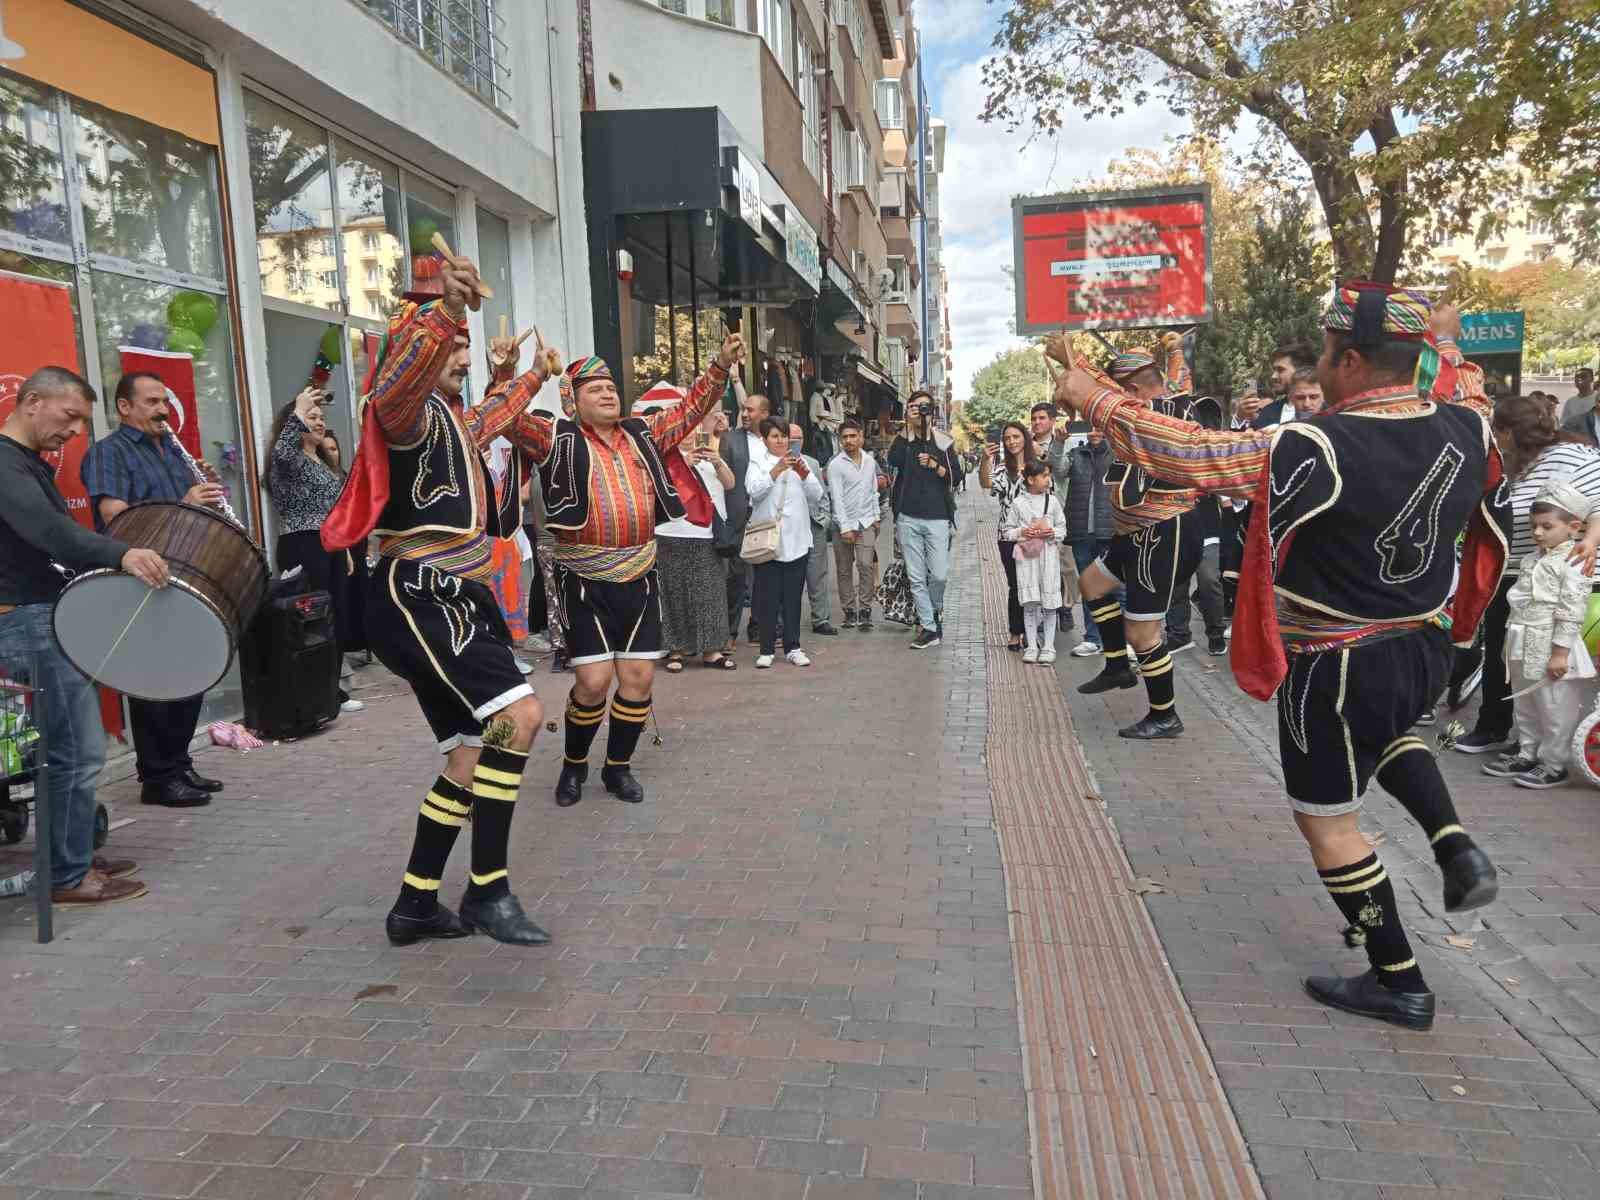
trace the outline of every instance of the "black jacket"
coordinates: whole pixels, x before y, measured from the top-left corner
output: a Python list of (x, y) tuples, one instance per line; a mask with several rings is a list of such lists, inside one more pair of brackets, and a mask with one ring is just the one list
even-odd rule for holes
[(749, 521), (750, 507), (746, 486), (746, 476), (750, 461), (748, 438), (744, 429), (735, 426), (722, 433), (719, 444), (719, 455), (733, 473), (735, 480), (734, 486), (725, 490), (726, 524), (730, 532), (741, 534)]
[(1096, 538), (1108, 539), (1113, 535), (1111, 495), (1105, 479), (1111, 460), (1110, 442), (1104, 440), (1096, 447), (1085, 442), (1069, 450), (1066, 516), (1069, 541)]

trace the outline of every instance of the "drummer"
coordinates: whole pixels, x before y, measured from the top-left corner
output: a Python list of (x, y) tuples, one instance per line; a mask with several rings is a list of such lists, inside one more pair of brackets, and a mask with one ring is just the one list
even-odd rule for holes
[[(137, 372), (121, 376), (113, 393), (120, 423), (115, 431), (88, 449), (81, 466), (81, 477), (93, 507), (97, 530), (103, 531), (108, 521), (132, 504), (155, 501), (218, 507), (224, 498), (223, 488), (213, 480), (199, 479), (178, 444), (170, 423), (169, 393), (163, 380), (151, 373)], [(224, 784), (197, 774), (189, 750), (201, 713), (203, 696), (164, 702), (127, 698), (142, 803), (183, 809), (207, 805)]]
[(0, 428), (0, 671), (16, 672), (30, 657), (41, 666), (42, 710), (36, 714), (48, 742), (49, 830), (53, 899), (56, 904), (94, 905), (138, 898), (147, 892), (144, 882), (126, 877), (138, 871), (132, 860), (108, 860), (92, 854), (98, 779), (105, 761), (106, 745), (96, 689), (64, 656), (53, 635), (52, 610), (65, 582), (55, 565), (78, 570), (119, 567), (153, 587), (166, 586), (168, 567), (155, 551), (135, 548), (89, 530), (73, 519), (55, 483), (55, 468), (45, 456), (58, 454), (66, 443), (89, 428), (95, 396), (87, 382), (66, 368), (44, 367), (27, 378), (20, 387), (15, 408)]

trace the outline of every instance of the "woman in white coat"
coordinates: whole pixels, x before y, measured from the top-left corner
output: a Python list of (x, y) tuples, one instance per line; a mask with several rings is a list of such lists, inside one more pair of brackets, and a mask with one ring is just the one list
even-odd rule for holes
[(798, 667), (811, 665), (801, 646), (801, 601), (812, 538), (809, 504), (822, 498), (821, 480), (801, 461), (799, 428), (768, 417), (757, 427), (765, 449), (751, 459), (745, 482), (751, 506), (750, 524), (777, 521), (779, 534), (776, 558), (753, 567), (754, 591), (753, 605), (761, 649), (754, 665), (759, 669), (771, 668), (775, 658), (777, 621), (781, 607), (787, 661)]

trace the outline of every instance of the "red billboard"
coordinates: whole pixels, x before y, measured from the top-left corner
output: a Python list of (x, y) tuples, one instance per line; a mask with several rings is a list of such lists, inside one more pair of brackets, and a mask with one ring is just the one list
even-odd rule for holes
[(1211, 320), (1210, 186), (1197, 184), (1122, 191), (1017, 198), (1013, 203), (1018, 334), (1033, 335), (1072, 330), (1190, 326)]

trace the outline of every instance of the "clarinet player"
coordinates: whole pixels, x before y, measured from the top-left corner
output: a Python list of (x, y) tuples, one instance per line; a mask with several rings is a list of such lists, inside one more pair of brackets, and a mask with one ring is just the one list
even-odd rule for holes
[[(148, 501), (179, 502), (227, 511), (224, 489), (213, 479), (197, 479), (195, 463), (183, 450), (172, 430), (167, 387), (157, 375), (132, 372), (120, 378), (113, 393), (119, 424), (115, 431), (89, 448), (82, 462), (81, 475), (98, 531), (129, 505)], [(223, 789), (222, 782), (198, 775), (189, 751), (203, 705), (202, 695), (178, 701), (160, 702), (129, 698), (129, 714), (143, 804), (187, 809), (210, 804), (210, 795)]]

